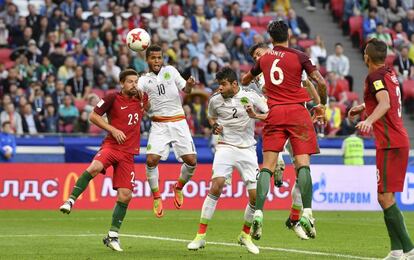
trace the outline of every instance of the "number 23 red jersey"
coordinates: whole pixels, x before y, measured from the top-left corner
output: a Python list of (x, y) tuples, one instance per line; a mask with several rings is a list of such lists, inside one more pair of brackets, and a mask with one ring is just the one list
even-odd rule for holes
[(251, 75), (256, 76), (263, 72), (265, 80), (265, 86), (269, 109), (275, 105), (279, 105), (303, 103), (309, 101), (310, 99), (307, 89), (302, 87), (301, 83), (303, 70), (305, 70), (308, 75), (317, 69), (312, 63), (308, 56), (302, 52), (295, 49), (279, 46), (275, 46), (273, 49), (268, 51), (262, 56), (251, 70)]
[(106, 113), (108, 118), (108, 123), (122, 132), (126, 135), (126, 141), (122, 144), (118, 144), (115, 138), (109, 133), (107, 135), (102, 144), (102, 147), (110, 148), (133, 154), (139, 154), (140, 142), (140, 126), (143, 113), (140, 100), (135, 97), (129, 97), (125, 96), (120, 93), (114, 93), (106, 96), (98, 103), (94, 109), (94, 112), (101, 116)]
[(380, 91), (388, 91), (390, 102), (390, 108), (383, 117), (376, 121), (373, 126), (377, 150), (378, 149), (409, 147), (409, 141), (407, 132), (403, 124), (402, 116), (401, 95), (400, 87), (396, 74), (389, 68), (384, 66), (375, 71), (370, 73), (365, 79), (364, 100), (366, 108), (366, 112), (368, 116), (373, 112), (378, 103), (375, 95)]

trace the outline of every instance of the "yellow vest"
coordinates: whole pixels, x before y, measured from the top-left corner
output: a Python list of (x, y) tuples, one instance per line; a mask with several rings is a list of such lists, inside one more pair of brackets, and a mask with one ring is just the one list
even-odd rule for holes
[(356, 136), (350, 136), (350, 137), (345, 138), (343, 148), (344, 146), (344, 164), (347, 165), (364, 165), (364, 160), (363, 156), (364, 148), (364, 144), (362, 139)]

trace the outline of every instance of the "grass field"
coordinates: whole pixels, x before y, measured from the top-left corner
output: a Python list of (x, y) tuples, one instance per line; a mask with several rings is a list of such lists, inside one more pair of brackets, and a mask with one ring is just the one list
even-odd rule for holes
[[(363, 259), (384, 257), (388, 252), (388, 239), (381, 212), (315, 212), (317, 232), (317, 240), (301, 241), (293, 233), (284, 227), (284, 222), (288, 215), (287, 211), (265, 211), (264, 233), (261, 240), (256, 243), (261, 247), (260, 255), (256, 256), (247, 253), (246, 249), (236, 245), (236, 238), (240, 231), (243, 220), (243, 211), (217, 211), (208, 228), (206, 248), (195, 252), (186, 250), (187, 243), (195, 236), (200, 211), (167, 211), (163, 219), (156, 219), (150, 211), (132, 211), (128, 212), (121, 230), (121, 241), (124, 252), (114, 252), (104, 246), (102, 240), (109, 227), (112, 211), (81, 211), (76, 209), (69, 215), (63, 215), (57, 211), (0, 211), (0, 259), (161, 259), (296, 259)], [(414, 234), (414, 213), (405, 214), (408, 229)]]

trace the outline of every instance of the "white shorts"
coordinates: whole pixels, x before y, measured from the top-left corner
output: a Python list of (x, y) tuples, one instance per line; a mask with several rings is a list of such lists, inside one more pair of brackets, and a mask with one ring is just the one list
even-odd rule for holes
[(257, 156), (255, 146), (248, 148), (239, 148), (229, 145), (218, 144), (216, 148), (213, 165), (213, 174), (212, 179), (219, 177), (224, 177), (227, 179), (231, 178), (234, 167), (237, 169), (246, 186), (247, 190), (256, 189), (256, 184), (257, 182), (256, 177), (259, 172), (259, 168)]
[(181, 120), (174, 122), (152, 122), (151, 128), (150, 130), (146, 154), (156, 154), (161, 156), (161, 160), (165, 160), (168, 158), (170, 151), (170, 143), (172, 147), (176, 157), (181, 162), (181, 156), (189, 154), (196, 154), (194, 143), (188, 126), (186, 120)]

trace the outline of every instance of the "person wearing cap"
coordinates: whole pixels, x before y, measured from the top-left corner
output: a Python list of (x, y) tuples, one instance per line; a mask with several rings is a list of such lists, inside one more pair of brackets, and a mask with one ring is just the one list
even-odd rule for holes
[(243, 42), (247, 49), (251, 47), (253, 45), (254, 41), (253, 39), (254, 37), (257, 33), (256, 31), (251, 29), (251, 26), (249, 22), (245, 21), (241, 24), (242, 31), (240, 34), (241, 39), (242, 37)]

